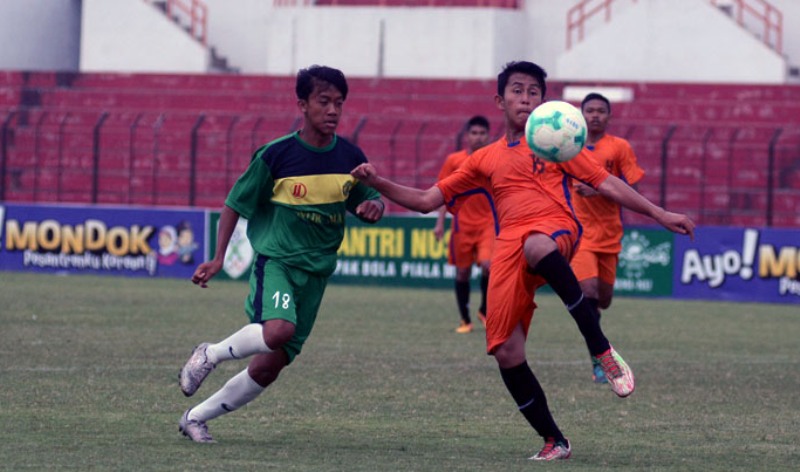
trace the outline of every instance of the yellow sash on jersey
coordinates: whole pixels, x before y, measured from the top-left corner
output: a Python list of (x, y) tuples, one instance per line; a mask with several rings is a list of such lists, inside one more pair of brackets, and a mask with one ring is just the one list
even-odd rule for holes
[(319, 175), (296, 176), (277, 179), (274, 184), (272, 201), (288, 205), (316, 205), (342, 202), (346, 200), (356, 180), (350, 174), (323, 174)]

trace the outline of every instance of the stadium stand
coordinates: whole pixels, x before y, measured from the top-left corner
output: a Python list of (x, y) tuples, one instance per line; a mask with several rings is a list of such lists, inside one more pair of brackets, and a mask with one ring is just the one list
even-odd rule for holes
[[(262, 76), (17, 72), (0, 72), (0, 122), (2, 126), (2, 199), (9, 201), (47, 201), (206, 206), (215, 208), (257, 147), (298, 127), (300, 121), (295, 102), (287, 91), (293, 88), (295, 78)], [(638, 188), (644, 195), (675, 210), (686, 212), (702, 224), (737, 224), (800, 227), (800, 86), (617, 83), (592, 85), (630, 88), (634, 100), (614, 104), (614, 132), (630, 140), (647, 175)], [(456, 149), (463, 119), (478, 112), (496, 120), (493, 80), (376, 79), (353, 78), (340, 133), (362, 146), (372, 161), (402, 183), (418, 187), (432, 185), (445, 155)], [(583, 84), (552, 82), (547, 95), (559, 99), (566, 86)], [(650, 220), (626, 213), (629, 222), (647, 224)], [(500, 123), (492, 122), (494, 136), (502, 132)], [(403, 211), (392, 204), (389, 211)]]

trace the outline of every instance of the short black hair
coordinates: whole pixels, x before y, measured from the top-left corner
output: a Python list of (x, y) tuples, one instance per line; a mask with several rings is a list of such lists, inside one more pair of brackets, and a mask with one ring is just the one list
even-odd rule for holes
[(485, 116), (481, 115), (476, 115), (469, 119), (466, 125), (466, 129), (470, 128), (477, 125), (485, 128), (488, 130), (490, 129), (490, 125), (488, 120)]
[(510, 76), (515, 73), (521, 73), (533, 77), (538, 83), (543, 99), (546, 93), (546, 80), (547, 74), (544, 69), (534, 63), (526, 61), (513, 61), (507, 63), (498, 76), (498, 95), (503, 96), (504, 92), (509, 80)]
[(317, 65), (313, 65), (307, 68), (298, 71), (296, 85), (296, 94), (298, 99), (303, 100), (307, 100), (313, 91), (316, 82), (324, 82), (329, 84), (336, 88), (342, 94), (343, 99), (347, 99), (348, 87), (346, 79), (342, 71), (330, 67)]
[(610, 114), (611, 108), (610, 101), (606, 97), (599, 93), (594, 93), (594, 92), (586, 95), (581, 103), (581, 111), (587, 103), (592, 100), (598, 100), (603, 101), (606, 105)]

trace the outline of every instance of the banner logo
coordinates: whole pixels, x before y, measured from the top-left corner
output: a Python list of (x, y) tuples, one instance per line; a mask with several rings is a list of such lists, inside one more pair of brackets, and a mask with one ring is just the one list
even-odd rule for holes
[(648, 238), (639, 232), (634, 230), (624, 236), (622, 241), (622, 245), (624, 249), (619, 256), (619, 266), (626, 278), (641, 278), (651, 265), (668, 266), (670, 261), (670, 256), (671, 246), (669, 242), (664, 242), (652, 247)]

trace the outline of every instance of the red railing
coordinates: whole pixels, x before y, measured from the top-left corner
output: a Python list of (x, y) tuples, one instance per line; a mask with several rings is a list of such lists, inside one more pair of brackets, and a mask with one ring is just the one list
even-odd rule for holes
[(373, 7), (453, 7), (486, 8), (522, 9), (524, 0), (273, 0), (273, 6), (280, 7), (308, 5), (325, 6), (350, 6)]
[(190, 35), (204, 45), (207, 45), (207, 6), (200, 0), (143, 0), (147, 3), (154, 4), (162, 8), (167, 17), (181, 26), (186, 28)]
[[(720, 8), (729, 7), (731, 16), (740, 26), (745, 27), (754, 24), (763, 26), (763, 32), (757, 36), (769, 47), (775, 50), (778, 54), (782, 54), (783, 18), (782, 12), (765, 0), (709, 0), (712, 4)], [(576, 43), (584, 40), (585, 25), (588, 20), (599, 14), (604, 14), (604, 22), (609, 22), (611, 18), (611, 7), (615, 0), (582, 0), (568, 11), (566, 32), (567, 36), (566, 46), (569, 51), (573, 44), (573, 37), (577, 35)], [(635, 3), (638, 0), (631, 0)]]
[(731, 7), (731, 15), (740, 26), (745, 27), (751, 20), (763, 27), (763, 32), (760, 36), (761, 40), (768, 46), (774, 49), (778, 54), (782, 54), (783, 18), (782, 12), (765, 0), (711, 0), (711, 3), (718, 7)]
[[(573, 41), (573, 35), (577, 34), (577, 42), (583, 41), (586, 21), (598, 14), (603, 13), (605, 22), (609, 22), (611, 18), (611, 6), (615, 0), (582, 0), (577, 4), (568, 10), (567, 17), (567, 29), (566, 27), (567, 41), (566, 46), (568, 50), (572, 47)], [(632, 0), (634, 3), (638, 0)]]

